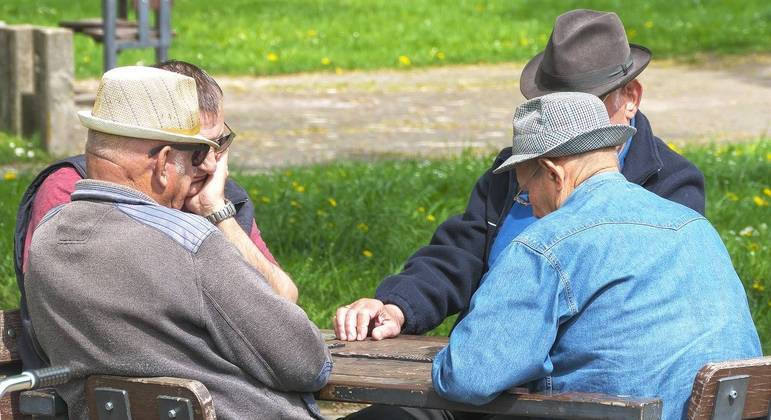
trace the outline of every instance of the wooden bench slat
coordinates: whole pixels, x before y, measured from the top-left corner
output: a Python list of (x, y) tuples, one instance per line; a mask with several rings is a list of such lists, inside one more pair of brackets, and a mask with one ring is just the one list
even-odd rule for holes
[(747, 395), (743, 414), (743, 418), (755, 418), (769, 415), (771, 395), (771, 357), (758, 358), (707, 364), (699, 370), (695, 379), (688, 411), (688, 418), (692, 420), (708, 420), (712, 418), (718, 386), (718, 380), (724, 378), (737, 375), (750, 375)]

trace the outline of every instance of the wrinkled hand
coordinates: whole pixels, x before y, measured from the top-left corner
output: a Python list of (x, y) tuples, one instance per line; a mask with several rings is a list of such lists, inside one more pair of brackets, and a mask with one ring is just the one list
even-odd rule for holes
[(376, 299), (362, 298), (349, 305), (338, 308), (334, 320), (335, 333), (338, 339), (346, 341), (364, 340), (370, 332), (373, 339), (379, 340), (398, 336), (404, 323), (404, 314), (398, 306), (391, 304), (385, 304), (381, 301)]
[(226, 181), (229, 174), (228, 165), (228, 155), (229, 151), (225, 151), (221, 156), (217, 162), (215, 172), (207, 178), (203, 186), (197, 194), (186, 198), (184, 207), (188, 211), (202, 216), (206, 216), (224, 207), (225, 203), (225, 197), (224, 190)]

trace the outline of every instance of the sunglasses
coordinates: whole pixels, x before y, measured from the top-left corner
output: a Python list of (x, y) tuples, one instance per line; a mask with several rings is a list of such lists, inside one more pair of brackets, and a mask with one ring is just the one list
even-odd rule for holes
[(225, 127), (228, 129), (228, 133), (223, 135), (216, 139), (212, 139), (219, 145), (215, 152), (218, 157), (227, 150), (233, 141), (237, 134), (224, 122)]
[(209, 145), (201, 143), (191, 143), (180, 144), (172, 143), (170, 144), (166, 144), (160, 145), (150, 150), (148, 156), (151, 157), (159, 153), (164, 147), (168, 146), (174, 149), (184, 151), (191, 151), (193, 152), (191, 157), (193, 166), (196, 167), (201, 165), (205, 160), (210, 149)]

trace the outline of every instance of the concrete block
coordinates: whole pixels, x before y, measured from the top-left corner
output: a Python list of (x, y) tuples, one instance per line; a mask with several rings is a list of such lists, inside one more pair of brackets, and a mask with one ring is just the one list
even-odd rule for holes
[(36, 120), (42, 146), (53, 155), (64, 155), (82, 152), (84, 145), (84, 139), (74, 137), (74, 128), (78, 123), (74, 100), (74, 56), (72, 32), (68, 29), (56, 28), (35, 28), (34, 33), (35, 68)]
[(25, 98), (33, 95), (35, 90), (34, 75), (33, 27), (28, 25), (9, 25), (0, 27), (0, 129), (18, 135), (29, 134), (30, 122), (25, 120), (25, 112), (24, 108)]

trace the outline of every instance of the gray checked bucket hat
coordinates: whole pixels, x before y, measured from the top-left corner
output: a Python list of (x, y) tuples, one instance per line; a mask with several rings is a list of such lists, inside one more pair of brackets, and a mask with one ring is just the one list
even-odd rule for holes
[(637, 45), (629, 44), (623, 24), (615, 13), (580, 9), (567, 12), (557, 17), (552, 33), (544, 51), (534, 57), (523, 69), (520, 79), (520, 91), (528, 99), (554, 92), (578, 91), (602, 96), (624, 85), (634, 79), (646, 68), (651, 58), (651, 53), (647, 48)]
[(622, 144), (631, 136), (635, 134), (636, 129), (630, 126), (621, 124), (611, 124), (605, 106), (599, 98), (591, 94), (576, 92), (562, 92), (549, 94), (529, 100), (516, 109), (513, 120), (514, 129), (512, 155), (504, 163), (494, 170), (496, 174), (513, 169), (516, 164), (539, 157), (555, 157), (572, 155)]

